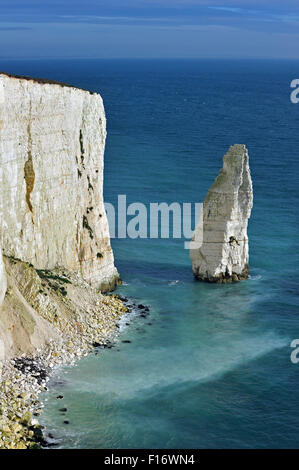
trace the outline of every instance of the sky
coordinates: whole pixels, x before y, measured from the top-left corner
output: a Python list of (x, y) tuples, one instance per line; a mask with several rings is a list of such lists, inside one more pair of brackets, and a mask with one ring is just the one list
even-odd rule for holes
[(299, 59), (299, 0), (55, 0), (0, 0), (0, 59), (97, 58), (278, 58)]

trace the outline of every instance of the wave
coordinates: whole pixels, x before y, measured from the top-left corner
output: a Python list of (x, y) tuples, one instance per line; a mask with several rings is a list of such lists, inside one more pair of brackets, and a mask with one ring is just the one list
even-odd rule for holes
[(249, 280), (253, 281), (260, 280), (263, 278), (262, 275), (249, 275)]
[[(127, 353), (118, 356), (109, 354), (103, 361), (103, 357), (95, 364), (96, 358), (90, 363), (90, 367), (95, 369), (86, 374), (87, 381), (81, 381), (80, 376), (75, 379), (74, 388), (81, 392), (90, 392), (101, 395), (109, 395), (111, 399), (131, 399), (140, 394), (155, 394), (157, 390), (166, 387), (175, 386), (181, 383), (188, 382), (198, 383), (213, 381), (230, 372), (276, 350), (284, 347), (289, 344), (289, 339), (280, 337), (271, 332), (260, 336), (242, 338), (233, 341), (229, 344), (218, 343), (214, 341), (201, 347), (196, 345), (179, 348), (175, 345), (157, 346), (147, 350), (135, 350), (134, 343), (127, 345)], [(92, 376), (92, 382), (89, 381)]]

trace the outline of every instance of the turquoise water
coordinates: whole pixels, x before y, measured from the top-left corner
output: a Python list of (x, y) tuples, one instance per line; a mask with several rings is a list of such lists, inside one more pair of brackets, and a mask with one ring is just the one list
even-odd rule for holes
[[(116, 203), (117, 194), (126, 194), (128, 202), (201, 202), (222, 165), (221, 158), (231, 143), (244, 143), (248, 146), (254, 189), (254, 207), (249, 226), (251, 278), (247, 281), (232, 285), (207, 285), (193, 281), (189, 256), (182, 240), (119, 239), (113, 241), (116, 264), (125, 283), (118, 292), (151, 307), (147, 319), (133, 314), (122, 330), (114, 348), (103, 350), (80, 361), (76, 367), (66, 367), (58, 371), (52, 381), (41, 421), (62, 447), (89, 448), (164, 448), (299, 447), (299, 366), (290, 362), (290, 340), (299, 337), (298, 295), (299, 233), (298, 229), (299, 175), (299, 107), (290, 103), (290, 81), (298, 76), (299, 62), (209, 61), (86, 61), (47, 62), (3, 62), (0, 68), (16, 73), (45, 76), (100, 91), (104, 99), (108, 122), (108, 137), (105, 158), (105, 201)], [(69, 409), (64, 417), (59, 411), (62, 406)], [(65, 396), (63, 400), (55, 399), (58, 394)]]

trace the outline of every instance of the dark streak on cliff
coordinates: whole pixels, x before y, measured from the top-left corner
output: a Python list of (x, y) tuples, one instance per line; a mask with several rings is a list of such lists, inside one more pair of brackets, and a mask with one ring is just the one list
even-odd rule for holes
[(30, 198), (31, 193), (33, 189), (35, 180), (35, 174), (33, 166), (32, 155), (32, 151), (31, 147), (32, 147), (31, 135), (30, 124), (28, 124), (28, 158), (24, 166), (24, 176), (26, 184), (26, 201), (30, 211), (33, 213), (33, 209), (32, 204)]

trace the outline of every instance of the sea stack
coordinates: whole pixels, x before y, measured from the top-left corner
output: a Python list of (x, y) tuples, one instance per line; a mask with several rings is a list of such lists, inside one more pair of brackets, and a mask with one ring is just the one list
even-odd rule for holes
[(248, 152), (245, 145), (232, 145), (223, 158), (223, 166), (213, 185), (209, 190), (203, 203), (202, 217), (197, 226), (191, 244), (190, 254), (194, 276), (197, 280), (220, 283), (232, 282), (246, 279), (249, 274), (249, 254), (247, 230), (248, 223), (253, 203), (253, 192), (249, 164)]
[(3, 249), (3, 254), (32, 264), (35, 268), (49, 270), (60, 267), (79, 273), (85, 281), (102, 291), (112, 290), (119, 278), (114, 262), (110, 241), (108, 224), (103, 199), (103, 170), (106, 133), (106, 121), (102, 97), (98, 94), (51, 81), (12, 76), (0, 72), (0, 243)]

